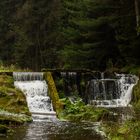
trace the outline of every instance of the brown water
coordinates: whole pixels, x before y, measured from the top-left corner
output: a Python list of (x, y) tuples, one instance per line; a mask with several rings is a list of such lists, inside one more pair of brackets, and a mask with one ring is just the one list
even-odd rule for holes
[(54, 121), (36, 121), (29, 124), (27, 124), (23, 126), (21, 126), (15, 129), (15, 132), (13, 136), (4, 137), (0, 137), (0, 140), (104, 140), (104, 139), (100, 134), (95, 131), (97, 129), (98, 125), (94, 123), (77, 123), (67, 122), (63, 122), (56, 120)]

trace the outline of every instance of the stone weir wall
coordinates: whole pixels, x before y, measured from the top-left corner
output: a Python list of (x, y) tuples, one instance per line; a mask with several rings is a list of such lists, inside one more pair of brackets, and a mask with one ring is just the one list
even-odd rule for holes
[[(93, 79), (101, 79), (102, 77), (102, 72), (97, 71), (93, 71), (85, 69), (78, 69), (74, 70), (66, 69), (47, 69), (43, 71), (46, 72), (51, 72), (53, 78), (55, 82), (56, 87), (60, 98), (73, 96), (77, 95), (81, 97), (84, 101), (86, 103), (88, 103), (89, 94), (89, 81), (91, 81)], [(103, 72), (104, 78), (115, 78), (115, 74), (110, 72)]]
[[(110, 72), (106, 71), (106, 72), (93, 71), (85, 69), (77, 70), (79, 69), (74, 70), (66, 69), (44, 69), (43, 71), (44, 75), (44, 79), (47, 81), (49, 93), (53, 103), (53, 107), (56, 112), (61, 108), (64, 108), (61, 106), (63, 106), (59, 99), (60, 98), (69, 97), (77, 95), (81, 97), (85, 103), (89, 103), (90, 94), (89, 85), (90, 81), (93, 79), (110, 79), (108, 78), (115, 79), (116, 77), (116, 76), (114, 72)], [(3, 72), (1, 73), (5, 73), (8, 75), (13, 75), (13, 73), (11, 72)]]

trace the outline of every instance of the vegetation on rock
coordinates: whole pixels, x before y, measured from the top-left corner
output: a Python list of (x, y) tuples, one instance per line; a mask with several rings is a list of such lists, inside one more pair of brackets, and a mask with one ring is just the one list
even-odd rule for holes
[(1, 84), (0, 89), (0, 109), (6, 110), (12, 113), (23, 113), (28, 115), (30, 114), (28, 109), (25, 95), (18, 89), (17, 90), (14, 86), (14, 81), (12, 77), (10, 76), (5, 75), (7, 74), (2, 74), (4, 75), (0, 75), (0, 86)]
[(58, 93), (53, 79), (51, 72), (48, 72), (44, 73), (44, 74), (46, 82), (47, 80), (48, 87), (49, 95), (51, 98), (54, 110), (58, 113), (57, 114), (60, 112), (63, 107), (63, 106), (62, 102), (60, 102)]
[(5, 74), (1, 74), (0, 77), (0, 124), (4, 124), (0, 126), (1, 130), (0, 133), (4, 133), (11, 132), (9, 127), (11, 127), (13, 125), (20, 125), (24, 123), (24, 122), (28, 122), (32, 121), (31, 116), (31, 115), (27, 106), (27, 104), (26, 99), (24, 95), (20, 90), (15, 88), (14, 85), (14, 81), (12, 77)]

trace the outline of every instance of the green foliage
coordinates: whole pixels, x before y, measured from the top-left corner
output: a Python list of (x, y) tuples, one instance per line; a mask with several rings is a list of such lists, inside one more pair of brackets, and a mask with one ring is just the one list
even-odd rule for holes
[[(28, 67), (36, 70), (40, 70), (41, 68), (45, 66), (52, 67), (56, 64), (56, 65), (58, 64), (54, 62), (57, 60), (57, 55), (55, 54), (57, 50), (57, 47), (60, 47), (61, 41), (60, 29), (61, 22), (60, 17), (61, 19), (61, 12), (60, 14), (61, 9), (61, 5), (60, 1), (36, 1), (32, 0), (29, 2), (30, 1), (25, 1), (22, 6), (16, 11), (17, 17), (15, 21), (15, 25), (13, 27), (16, 35), (15, 48), (15, 53), (14, 55), (19, 65), (23, 67)], [(23, 61), (28, 58), (28, 61)], [(52, 64), (50, 63), (54, 63), (54, 65)], [(36, 61), (36, 63), (33, 62)]]
[(109, 138), (109, 139), (114, 140), (126, 140), (124, 139), (133, 140), (138, 139), (140, 136), (140, 131), (139, 124), (140, 126), (140, 121), (136, 121), (130, 120), (132, 121), (128, 121), (123, 124), (113, 123), (109, 123), (104, 126), (106, 128), (105, 130)]
[(138, 65), (137, 65), (131, 64), (133, 65), (128, 65), (122, 68), (121, 71), (127, 73), (131, 73), (137, 75), (139, 75), (140, 71), (140, 66)]
[(31, 122), (32, 120), (33, 119), (29, 116), (24, 114), (20, 114), (12, 113), (2, 110), (0, 110), (0, 123), (4, 125), (10, 126), (11, 125), (20, 125), (24, 123), (25, 122)]
[[(113, 5), (107, 6), (107, 3), (100, 1), (99, 3), (95, 1), (96, 2), (89, 1), (83, 0), (85, 1), (76, 1), (72, 2), (65, 0), (65, 8), (70, 10), (74, 12), (68, 12), (67, 22), (67, 26), (63, 29), (64, 34), (67, 38), (67, 44), (65, 45), (63, 50), (61, 51), (62, 59), (64, 59), (64, 67), (67, 68), (80, 68), (101, 69), (105, 69), (107, 61), (108, 62), (111, 58), (112, 60), (113, 66), (117, 61), (116, 57), (119, 57), (119, 51), (116, 45), (115, 32), (110, 23), (111, 18), (113, 14), (108, 14), (108, 16), (106, 16), (98, 14), (98, 8), (100, 9), (102, 6), (102, 10), (110, 12), (114, 7)], [(77, 15), (76, 12), (81, 13), (81, 16)], [(75, 6), (71, 6), (69, 5), (74, 5), (72, 4), (75, 3)], [(78, 8), (81, 7), (83, 8)], [(91, 15), (92, 12), (92, 17)]]
[(20, 66), (14, 65), (13, 64), (6, 66), (2, 64), (4, 63), (0, 63), (0, 72), (4, 72), (2, 73), (7, 72), (11, 73), (10, 72), (12, 73), (14, 71), (30, 71), (32, 70), (26, 69), (22, 69), (18, 67)]
[(137, 119), (140, 119), (140, 110), (139, 112), (140, 106), (140, 79), (137, 84), (137, 86), (136, 84), (133, 90), (133, 98), (132, 102), (137, 116)]
[[(111, 0), (74, 0), (48, 0), (36, 1), (32, 0), (28, 1), (16, 0), (5, 0), (0, 2), (1, 11), (0, 16), (0, 63), (3, 62), (7, 71), (15, 69), (13, 66), (19, 66), (23, 68), (29, 68), (37, 71), (44, 67), (53, 68), (59, 67), (72, 68), (84, 68), (102, 70), (108, 68), (108, 63), (110, 59), (112, 62), (111, 67), (121, 67), (131, 65), (131, 64), (139, 66), (140, 62), (139, 47), (140, 43), (138, 34), (139, 28), (136, 29), (135, 12), (134, 1), (130, 0), (113, 1)], [(0, 71), (4, 68), (0, 67)]]
[(6, 87), (13, 88), (14, 86), (14, 81), (12, 77), (5, 74), (1, 75), (0, 76), (0, 85), (1, 87), (0, 88), (2, 88), (2, 86), (6, 88)]
[(72, 121), (91, 121), (95, 122), (96, 121), (100, 121), (102, 117), (103, 118), (106, 114), (110, 113), (105, 109), (99, 108), (96, 108), (92, 106), (88, 106), (83, 103), (84, 102), (80, 100), (82, 99), (78, 99), (73, 103), (71, 103), (69, 99), (62, 99), (64, 100), (60, 100), (64, 102), (65, 109), (59, 114), (59, 118), (62, 119), (66, 119)]

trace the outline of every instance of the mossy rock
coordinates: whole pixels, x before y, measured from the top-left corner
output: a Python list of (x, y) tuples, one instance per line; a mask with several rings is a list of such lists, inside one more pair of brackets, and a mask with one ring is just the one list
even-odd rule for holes
[(18, 89), (17, 90), (14, 86), (14, 82), (13, 77), (5, 74), (1, 74), (3, 75), (0, 75), (0, 109), (10, 111), (8, 112), (15, 113), (21, 113), (29, 115), (31, 115), (27, 106), (26, 98), (24, 94)]
[(118, 129), (118, 133), (124, 135), (128, 133), (129, 133), (129, 129), (128, 126), (125, 125), (123, 126)]
[(14, 86), (14, 81), (12, 76), (9, 76), (5, 74), (1, 75), (0, 76), (0, 109), (6, 110), (10, 112), (17, 113), (24, 113), (28, 115), (30, 115), (29, 109), (28, 109), (25, 95), (18, 89), (17, 90)]
[(0, 76), (0, 86), (10, 87), (14, 87), (14, 83), (13, 85), (14, 81), (12, 76), (5, 75), (7, 74), (3, 74), (1, 75)]

